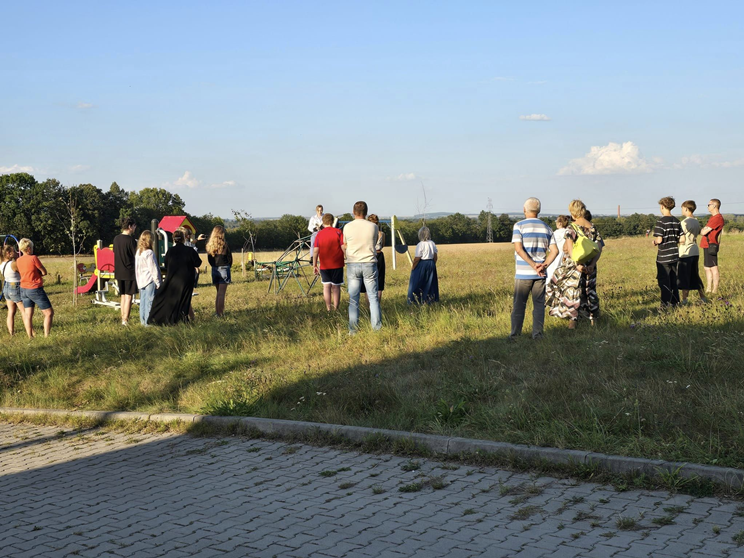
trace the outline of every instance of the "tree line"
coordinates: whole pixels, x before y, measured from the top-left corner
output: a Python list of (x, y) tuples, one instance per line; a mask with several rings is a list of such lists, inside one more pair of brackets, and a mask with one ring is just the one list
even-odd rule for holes
[[(146, 188), (137, 192), (124, 190), (115, 182), (105, 191), (91, 184), (64, 186), (56, 178), (39, 181), (27, 173), (0, 175), (0, 234), (12, 234), (18, 238), (25, 237), (32, 239), (38, 254), (68, 254), (72, 252), (73, 240), (77, 251), (90, 254), (99, 238), (107, 246), (119, 232), (120, 217), (133, 216), (141, 229), (149, 228), (151, 220), (170, 215), (187, 215), (199, 232), (209, 233), (215, 225), (224, 225), (227, 230), (227, 240), (233, 250), (247, 249), (268, 250), (284, 249), (300, 236), (307, 236), (308, 217), (288, 214), (273, 220), (255, 220), (245, 211), (233, 211), (233, 218), (228, 220), (209, 214), (199, 216), (188, 213), (181, 197), (162, 188)], [(425, 221), (436, 243), (443, 244), (486, 242), (488, 213), (483, 210), (476, 218), (459, 213)], [(659, 216), (638, 213), (623, 217), (595, 217), (593, 221), (604, 238), (643, 235), (652, 228)], [(496, 215), (491, 214), (492, 235), (495, 242), (510, 242), (515, 219), (506, 214)], [(422, 219), (400, 220), (400, 231), (408, 244), (413, 245), (417, 242), (417, 232), (423, 223)], [(744, 216), (725, 215), (726, 223), (725, 231), (744, 230)], [(555, 229), (554, 219), (545, 216), (542, 220)], [(352, 215), (348, 213), (338, 216), (341, 221), (351, 221)], [(382, 225), (384, 231), (390, 244), (390, 231), (388, 225)], [(703, 225), (708, 218), (700, 218)]]

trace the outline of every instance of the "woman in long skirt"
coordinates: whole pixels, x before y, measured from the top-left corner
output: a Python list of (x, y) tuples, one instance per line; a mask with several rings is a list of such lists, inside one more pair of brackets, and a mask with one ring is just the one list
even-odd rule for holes
[[(551, 316), (567, 319), (569, 329), (576, 329), (579, 317), (588, 318), (591, 325), (595, 325), (600, 311), (599, 299), (596, 286), (597, 278), (597, 265), (604, 243), (594, 225), (586, 218), (588, 211), (581, 200), (573, 200), (568, 207), (574, 222), (566, 229), (564, 246), (560, 265), (553, 275), (546, 290), (546, 305)], [(587, 237), (599, 246), (600, 252), (589, 262), (582, 264), (574, 261), (571, 256), (573, 246), (579, 236)]]
[(169, 325), (189, 320), (189, 313), (197, 268), (201, 266), (202, 262), (195, 250), (184, 245), (185, 234), (178, 228), (173, 234), (174, 245), (168, 250), (165, 257), (166, 277), (162, 285), (156, 292), (148, 320), (149, 325)]
[(437, 247), (431, 239), (430, 230), (425, 226), (418, 230), (419, 243), (417, 244), (409, 283), (408, 296), (408, 303), (416, 303), (425, 304), (439, 301), (439, 291), (436, 264), (438, 258)]

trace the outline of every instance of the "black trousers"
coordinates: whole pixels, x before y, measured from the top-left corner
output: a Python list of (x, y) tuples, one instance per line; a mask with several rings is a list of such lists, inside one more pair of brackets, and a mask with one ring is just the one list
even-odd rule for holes
[(668, 263), (661, 263), (657, 262), (657, 279), (661, 292), (661, 298), (662, 304), (668, 304), (675, 305), (679, 303), (679, 294), (677, 282), (677, 270), (678, 262)]

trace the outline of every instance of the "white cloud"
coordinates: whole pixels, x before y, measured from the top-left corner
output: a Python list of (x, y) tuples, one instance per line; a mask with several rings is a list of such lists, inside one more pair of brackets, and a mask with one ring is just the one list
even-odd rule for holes
[(76, 104), (76, 108), (82, 110), (84, 110), (94, 108), (94, 104), (87, 102), (81, 101)]
[(539, 81), (532, 81), (525, 83), (528, 85), (543, 85), (548, 83), (547, 81), (543, 80)]
[(69, 167), (69, 170), (74, 173), (81, 172), (83, 172), (90, 169), (90, 165), (85, 165), (77, 164), (79, 165), (74, 165)]
[(734, 168), (744, 166), (744, 159), (740, 159), (729, 161), (721, 160), (721, 156), (713, 155), (693, 154), (681, 158), (679, 162), (674, 164), (671, 168), (676, 169), (697, 168), (701, 168), (705, 169), (710, 168)]
[(175, 189), (182, 188), (194, 189), (198, 188), (203, 189), (217, 189), (233, 187), (237, 185), (236, 181), (231, 180), (205, 185), (192, 174), (192, 172), (187, 170), (181, 177), (172, 182), (164, 183), (162, 187), (167, 189), (171, 188)]
[(491, 81), (495, 82), (500, 81), (505, 82), (514, 81), (513, 77), (498, 76), (496, 77), (491, 78)]
[(409, 173), (402, 173), (394, 177), (387, 177), (387, 181), (409, 181), (416, 180), (422, 178), (411, 172)]
[(5, 166), (0, 166), (0, 174), (26, 173), (34, 173), (34, 168), (30, 166), (22, 166), (15, 164), (9, 167)]
[(196, 188), (202, 183), (198, 180), (197, 180), (191, 172), (187, 170), (184, 174), (173, 182), (168, 182), (163, 185), (164, 188), (189, 188), (191, 189)]
[(552, 119), (551, 118), (544, 114), (531, 114), (529, 115), (520, 115), (519, 119), (521, 120), (530, 121), (549, 121)]
[(232, 180), (228, 180), (230, 181), (223, 181), (225, 182), (211, 184), (208, 188), (211, 189), (217, 189), (233, 187), (236, 185), (236, 182)]
[(655, 158), (649, 161), (642, 155), (638, 146), (631, 141), (620, 144), (612, 142), (605, 146), (592, 146), (589, 152), (584, 157), (571, 160), (568, 165), (558, 170), (558, 175), (596, 175), (649, 173), (661, 165), (661, 159)]

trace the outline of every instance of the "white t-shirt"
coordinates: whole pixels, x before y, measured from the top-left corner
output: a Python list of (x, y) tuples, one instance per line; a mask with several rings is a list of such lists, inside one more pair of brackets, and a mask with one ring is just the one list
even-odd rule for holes
[(424, 241), (418, 243), (415, 250), (415, 256), (423, 260), (432, 260), (437, 252), (437, 248), (434, 242), (430, 240)]
[(312, 216), (309, 220), (308, 225), (308, 231), (312, 233), (312, 232), (316, 232), (316, 229), (320, 229), (322, 225), (322, 220), (324, 213), (320, 217), (316, 214)]
[(563, 250), (566, 238), (567, 228), (560, 228), (553, 232), (553, 237), (558, 250), (558, 255), (549, 266), (546, 272), (546, 283), (550, 282), (552, 276), (558, 268), (563, 257)]
[(377, 263), (377, 258), (375, 246), (378, 240), (378, 229), (377, 225), (365, 219), (356, 219), (346, 224), (343, 229), (344, 241), (346, 245), (346, 263)]

